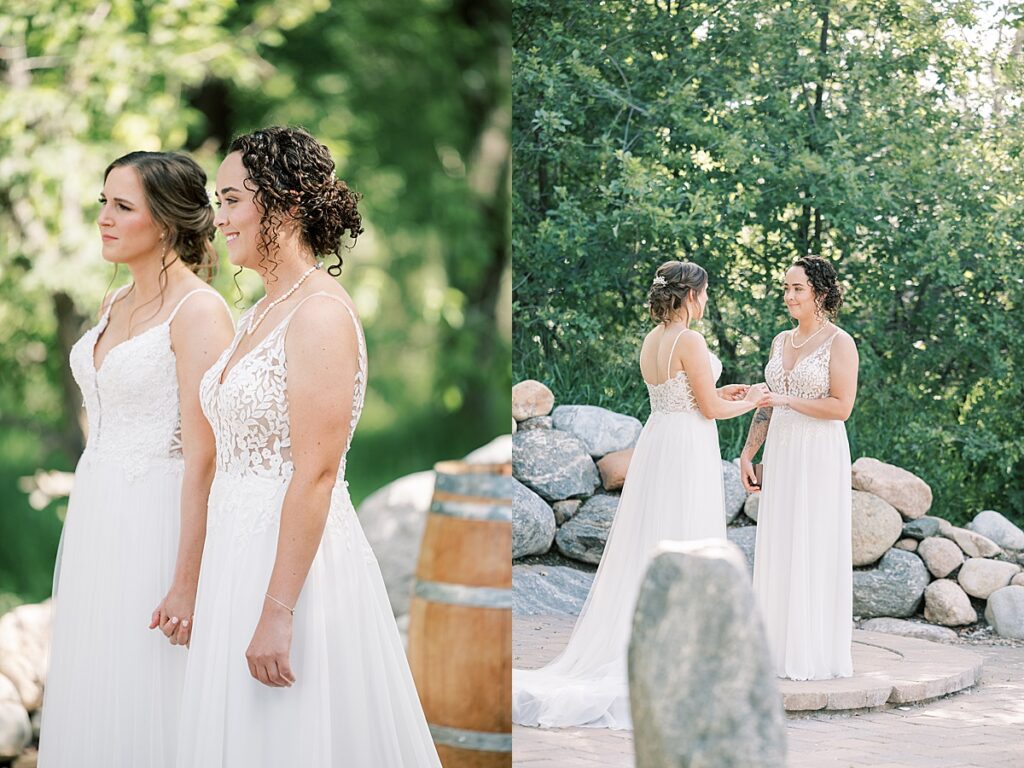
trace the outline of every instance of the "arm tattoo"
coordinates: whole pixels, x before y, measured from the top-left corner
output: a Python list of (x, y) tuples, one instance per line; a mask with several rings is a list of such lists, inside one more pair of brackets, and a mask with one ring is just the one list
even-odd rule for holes
[(757, 409), (750, 425), (746, 442), (744, 446), (744, 452), (748, 452), (752, 459), (763, 444), (766, 438), (772, 413), (772, 407), (765, 407)]

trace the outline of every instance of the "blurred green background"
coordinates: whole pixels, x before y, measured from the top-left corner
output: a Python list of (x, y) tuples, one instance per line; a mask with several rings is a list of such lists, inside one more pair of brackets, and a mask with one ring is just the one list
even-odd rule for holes
[[(7, 0), (0, 11), (0, 613), (17, 602), (47, 598), (65, 499), (34, 509), (18, 480), (41, 469), (72, 470), (83, 445), (80, 395), (67, 369), (68, 348), (91, 322), (114, 269), (102, 261), (95, 223), (104, 167), (115, 157), (135, 149), (189, 151), (212, 176), (232, 136), (268, 124), (303, 125), (331, 149), (343, 178), (360, 193), (367, 232), (345, 257), (343, 280), (362, 314), (371, 361), (367, 404), (347, 467), (354, 502), (397, 477), (467, 453), (509, 429), (511, 370), (509, 156), (511, 43), (509, 6), (505, 0), (372, 0), (275, 2), (214, 0), (137, 1)], [(235, 283), (225, 257), (214, 285), (241, 310), (263, 292), (258, 280), (246, 273)], [(123, 269), (115, 285), (129, 278)]]
[[(514, 0), (513, 144), (514, 379), (537, 378), (552, 388), (559, 403), (591, 403), (646, 419), (649, 407), (637, 365), (639, 346), (650, 322), (643, 305), (656, 267), (668, 259), (691, 259), (708, 268), (710, 300), (701, 330), (724, 363), (723, 383), (760, 381), (772, 337), (791, 324), (782, 302), (781, 281), (787, 265), (807, 252), (833, 259), (848, 292), (838, 321), (858, 342), (861, 362), (859, 398), (848, 427), (853, 457), (869, 455), (913, 470), (934, 488), (934, 512), (961, 524), (988, 507), (1024, 524), (1024, 212), (1024, 3), (925, 0), (648, 2)], [(749, 417), (718, 423), (723, 457), (737, 457), (745, 439)]]

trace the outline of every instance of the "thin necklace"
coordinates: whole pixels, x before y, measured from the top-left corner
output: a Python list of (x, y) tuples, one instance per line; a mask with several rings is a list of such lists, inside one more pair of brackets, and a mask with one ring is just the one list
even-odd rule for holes
[(819, 329), (812, 334), (804, 341), (799, 344), (797, 344), (794, 340), (796, 329), (793, 332), (790, 337), (790, 343), (793, 349), (799, 349), (806, 345), (812, 339), (828, 326), (828, 321), (825, 321)]
[(298, 289), (307, 278), (315, 271), (321, 267), (321, 263), (319, 261), (303, 273), (293, 285), (282, 295), (278, 298), (270, 302), (255, 320), (250, 319), (246, 332), (248, 335), (252, 335), (269, 312), (277, 305), (285, 300)]

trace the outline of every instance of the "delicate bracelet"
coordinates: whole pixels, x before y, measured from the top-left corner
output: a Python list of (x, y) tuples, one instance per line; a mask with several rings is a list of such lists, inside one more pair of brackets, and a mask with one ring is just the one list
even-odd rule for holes
[(265, 593), (266, 597), (288, 610), (291, 615), (294, 616), (294, 608), (290, 607), (283, 602), (274, 597), (268, 593)]

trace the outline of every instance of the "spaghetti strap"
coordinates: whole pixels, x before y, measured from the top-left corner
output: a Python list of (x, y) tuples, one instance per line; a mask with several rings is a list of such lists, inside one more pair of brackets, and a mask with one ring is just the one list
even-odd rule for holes
[(126, 284), (115, 290), (105, 308), (104, 308), (100, 318), (101, 322), (109, 317), (113, 305), (124, 290), (130, 287), (130, 284)]
[(282, 326), (289, 326), (292, 318), (307, 300), (320, 296), (326, 297), (342, 305), (347, 311), (352, 320), (356, 332), (359, 351), (359, 364), (360, 370), (364, 370), (366, 354), (365, 347), (365, 340), (363, 334), (362, 329), (355, 312), (348, 302), (336, 295), (323, 291), (319, 291), (303, 298), (291, 311), (287, 317), (282, 322)]
[(186, 301), (193, 296), (200, 293), (208, 293), (213, 295), (220, 299), (226, 310), (227, 309), (230, 317), (230, 310), (222, 296), (216, 290), (205, 288), (199, 288), (191, 291), (182, 298), (174, 308), (165, 322), (169, 325), (171, 324), (179, 310)]
[(674, 340), (671, 348), (667, 363), (666, 374), (666, 381), (671, 377), (671, 365), (676, 345), (683, 334), (689, 329), (685, 329), (679, 333)]

